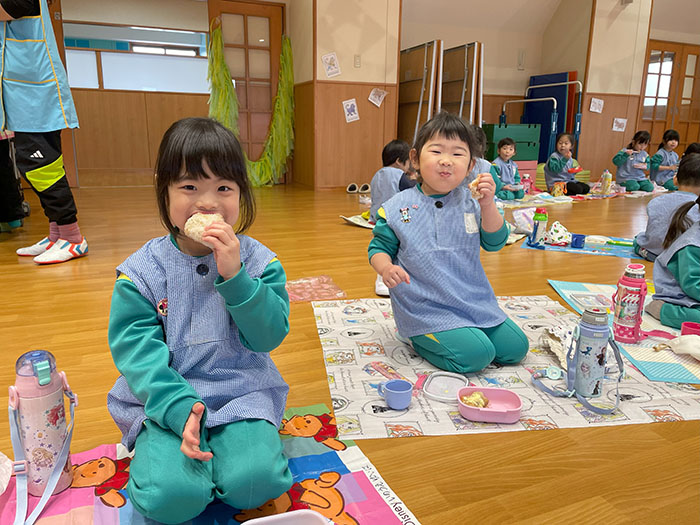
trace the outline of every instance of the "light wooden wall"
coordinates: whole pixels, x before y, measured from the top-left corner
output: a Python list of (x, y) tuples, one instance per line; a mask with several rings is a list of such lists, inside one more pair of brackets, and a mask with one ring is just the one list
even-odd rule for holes
[[(396, 138), (397, 108), (396, 104), (398, 93), (396, 84), (357, 83), (316, 81), (315, 87), (315, 170), (314, 185), (315, 189), (343, 187), (352, 182), (359, 183), (369, 183), (373, 174), (382, 166), (381, 151), (386, 143)], [(346, 124), (342, 103), (343, 100), (355, 98), (360, 119)], [(368, 95), (375, 86), (388, 92), (380, 108), (369, 102)]]
[[(581, 134), (578, 153), (578, 161), (583, 168), (591, 171), (591, 182), (599, 179), (605, 169), (609, 169), (615, 175), (615, 167), (612, 163), (612, 159), (617, 152), (629, 143), (636, 130), (634, 129), (636, 124), (640, 99), (638, 95), (630, 95), (586, 92), (582, 102), (582, 111)], [(604, 100), (604, 105), (602, 113), (594, 113), (588, 110), (590, 106), (590, 100), (594, 97)], [(613, 118), (627, 118), (627, 129), (623, 132), (616, 132), (612, 131)]]
[(294, 89), (295, 103), (295, 124), (294, 128), (295, 140), (293, 158), (292, 181), (308, 187), (314, 187), (314, 177), (315, 139), (314, 134), (315, 130), (314, 121), (315, 116), (314, 109), (314, 85), (312, 81), (296, 84)]
[(207, 95), (176, 93), (160, 93), (107, 90), (72, 89), (77, 112), (80, 116), (80, 129), (75, 130), (76, 157), (80, 186), (103, 186), (151, 185), (153, 170), (159, 144), (165, 130), (176, 120), (190, 116), (208, 116)]
[[(503, 103), (508, 100), (516, 100), (524, 97), (521, 95), (485, 95), (483, 97), (483, 120), (489, 124), (497, 124), (502, 110)], [(507, 113), (507, 123), (519, 123), (522, 115), (524, 106), (521, 102), (514, 104), (510, 104), (506, 107)]]

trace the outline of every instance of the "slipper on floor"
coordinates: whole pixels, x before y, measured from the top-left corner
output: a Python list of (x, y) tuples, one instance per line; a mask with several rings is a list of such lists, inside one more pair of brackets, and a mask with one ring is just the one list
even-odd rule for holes
[(356, 183), (351, 183), (347, 186), (346, 191), (348, 193), (358, 193), (358, 187)]
[(360, 192), (358, 193), (369, 193), (371, 192), (371, 188), (369, 184), (365, 183), (361, 185), (358, 191)]

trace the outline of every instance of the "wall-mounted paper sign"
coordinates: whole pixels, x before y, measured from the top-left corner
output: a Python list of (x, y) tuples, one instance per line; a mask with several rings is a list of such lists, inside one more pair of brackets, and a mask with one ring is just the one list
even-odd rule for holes
[(613, 124), (612, 126), (612, 130), (618, 132), (624, 132), (626, 128), (627, 120), (626, 118), (614, 118)]
[(604, 100), (596, 98), (591, 98), (590, 104), (589, 111), (597, 113), (602, 113), (602, 112), (604, 105)]
[(359, 120), (359, 115), (356, 100), (355, 98), (341, 102), (343, 106), (345, 117), (347, 123)]
[(337, 76), (341, 74), (339, 63), (335, 52), (332, 52), (322, 56), (322, 62), (324, 66), (326, 75), (328, 78)]
[(373, 88), (370, 93), (368, 99), (370, 102), (380, 108), (384, 99), (388, 92), (378, 88)]

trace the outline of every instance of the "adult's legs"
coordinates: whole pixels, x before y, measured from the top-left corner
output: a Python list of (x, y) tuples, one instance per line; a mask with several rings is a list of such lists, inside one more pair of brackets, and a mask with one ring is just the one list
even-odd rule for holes
[[(173, 432), (163, 428), (147, 419), (136, 440), (134, 457), (130, 464), (130, 477), (127, 490), (130, 499), (135, 508), (143, 515), (159, 522), (170, 524), (185, 522), (199, 515), (214, 498), (214, 483), (212, 479), (212, 461), (206, 462), (189, 458), (180, 451), (182, 439)], [(204, 431), (199, 448), (205, 451), (209, 450)]]
[(49, 235), (32, 246), (17, 250), (18, 255), (35, 257), (34, 261), (40, 264), (58, 263), (86, 255), (88, 250), (87, 242), (81, 234), (77, 221), (77, 208), (65, 172), (62, 155), (60, 130), (41, 133), (15, 132), (15, 137), (17, 166), (21, 174), (25, 177), (37, 194), (45, 214), (49, 220)]
[(209, 429), (209, 445), (214, 456), (212, 460), (213, 472), (213, 480), (216, 487), (216, 497), (228, 504), (239, 509), (248, 509), (257, 507), (289, 490), (293, 482), (286, 458), (283, 454), (283, 447), (277, 428), (267, 421), (250, 419), (227, 424)]

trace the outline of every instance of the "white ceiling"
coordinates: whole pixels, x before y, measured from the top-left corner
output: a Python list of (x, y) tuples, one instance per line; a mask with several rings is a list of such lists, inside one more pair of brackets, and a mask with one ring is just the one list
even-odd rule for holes
[[(486, 29), (506, 29), (510, 31), (518, 31), (529, 32), (538, 27), (544, 29), (562, 0), (403, 0), (402, 7), (402, 22), (433, 24), (445, 23), (451, 26), (460, 25), (467, 27), (480, 27)], [(685, 0), (689, 2), (697, 2), (697, 0)]]

